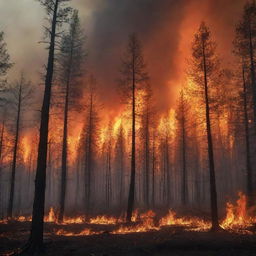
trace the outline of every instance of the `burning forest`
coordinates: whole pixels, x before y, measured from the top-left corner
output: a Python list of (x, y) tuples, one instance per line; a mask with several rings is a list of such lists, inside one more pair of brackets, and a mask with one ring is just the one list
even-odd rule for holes
[(176, 1), (168, 0), (152, 1), (142, 0), (134, 1), (31, 0), (12, 1), (0, 1), (0, 235), (0, 255), (224, 255), (256, 255), (256, 160), (255, 156), (256, 124), (256, 72), (255, 67), (256, 35), (256, 4), (255, 0), (191, 1)]

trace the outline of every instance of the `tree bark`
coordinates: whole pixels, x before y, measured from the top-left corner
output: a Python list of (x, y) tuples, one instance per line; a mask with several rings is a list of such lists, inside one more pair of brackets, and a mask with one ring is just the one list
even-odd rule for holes
[(185, 112), (184, 107), (183, 94), (182, 97), (182, 118), (181, 122), (182, 128), (182, 165), (183, 163), (182, 170), (182, 189), (181, 193), (182, 197), (182, 204), (185, 206), (187, 203), (187, 174), (186, 157), (186, 127)]
[(211, 130), (210, 115), (209, 103), (208, 90), (208, 84), (207, 69), (205, 51), (205, 43), (203, 37), (202, 39), (203, 63), (204, 79), (204, 83), (205, 103), (206, 125), (207, 132), (208, 152), (209, 167), (210, 185), (210, 191), (211, 209), (211, 213), (212, 231), (217, 230), (221, 227), (219, 227), (218, 215), (217, 196), (216, 186), (215, 175), (214, 156), (212, 138)]
[(252, 172), (251, 159), (251, 155), (249, 135), (248, 117), (247, 102), (247, 90), (245, 78), (245, 73), (244, 66), (242, 70), (243, 86), (243, 104), (244, 124), (245, 134), (246, 154), (246, 160), (247, 180), (247, 189), (248, 203), (248, 207), (252, 206), (253, 204), (253, 189)]
[(151, 198), (152, 202), (152, 208), (156, 207), (155, 206), (155, 163), (156, 159), (155, 154), (155, 134), (153, 134), (153, 138), (152, 153), (152, 200)]
[(16, 167), (17, 159), (17, 155), (19, 139), (19, 132), (20, 122), (21, 104), (21, 95), (22, 85), (22, 81), (20, 81), (18, 99), (18, 104), (16, 124), (15, 135), (14, 145), (12, 162), (11, 181), (10, 192), (7, 214), (8, 218), (12, 218), (13, 216), (13, 207), (14, 197), (15, 183)]
[(119, 160), (119, 164), (120, 180), (119, 201), (120, 209), (122, 209), (124, 196), (124, 186), (125, 188), (124, 179), (124, 153), (123, 136), (123, 132), (121, 132), (120, 135), (120, 143), (119, 145), (120, 149)]
[[(149, 208), (149, 170), (150, 172), (149, 167), (149, 115), (148, 110), (147, 108), (146, 116), (145, 135), (145, 191), (144, 189), (145, 196), (145, 200), (146, 208)], [(147, 107), (148, 109), (148, 106)]]
[(65, 205), (66, 192), (67, 174), (67, 153), (68, 147), (67, 143), (68, 129), (68, 119), (69, 103), (69, 99), (70, 79), (70, 73), (69, 71), (68, 78), (66, 85), (65, 105), (64, 112), (64, 117), (63, 132), (62, 151), (62, 164), (61, 183), (60, 203), (60, 209), (58, 219), (59, 222), (63, 222), (64, 213)]
[(51, 35), (49, 52), (47, 70), (45, 81), (45, 88), (42, 108), (41, 111), (41, 119), (39, 141), (38, 152), (37, 167), (35, 181), (35, 193), (33, 207), (32, 219), (32, 223), (30, 237), (30, 248), (29, 248), (32, 252), (41, 251), (43, 248), (43, 241), (44, 219), (45, 192), (46, 178), (47, 149), (48, 137), (49, 115), (51, 95), (51, 91), (53, 75), (54, 65), (55, 42), (56, 36), (56, 31), (57, 15), (59, 4), (59, 0), (55, 0), (54, 10), (53, 14), (51, 30)]
[(126, 220), (127, 222), (131, 222), (131, 219), (134, 206), (135, 188), (135, 177), (136, 163), (135, 154), (136, 146), (135, 148), (136, 138), (135, 140), (136, 133), (135, 129), (136, 123), (136, 112), (135, 114), (136, 108), (136, 98), (135, 93), (136, 89), (135, 78), (135, 72), (134, 67), (135, 69), (135, 62), (134, 64), (135, 58), (133, 53), (133, 58), (132, 69), (133, 67), (132, 78), (132, 136), (131, 163), (131, 172), (130, 185), (128, 199), (127, 213)]
[(85, 173), (85, 213), (88, 214), (90, 213), (91, 203), (91, 178), (92, 158), (92, 137), (93, 115), (93, 96), (92, 91), (90, 97), (89, 121), (89, 125), (87, 130), (86, 139), (86, 150)]

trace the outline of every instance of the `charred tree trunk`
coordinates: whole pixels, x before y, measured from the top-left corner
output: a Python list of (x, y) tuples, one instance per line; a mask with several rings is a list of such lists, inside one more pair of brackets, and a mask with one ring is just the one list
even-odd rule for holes
[[(253, 115), (254, 123), (253, 121), (254, 127), (254, 132), (256, 132), (256, 78), (255, 71), (254, 52), (254, 48), (253, 46), (252, 35), (251, 20), (249, 20), (249, 46), (250, 62), (251, 80), (253, 95)], [(250, 198), (249, 204), (251, 204), (253, 199), (255, 199), (255, 190), (253, 184), (253, 182), (250, 182), (252, 186), (250, 189), (251, 189), (251, 196), (250, 194), (251, 200)], [(251, 179), (254, 179), (252, 170), (251, 173)]]
[(81, 163), (81, 157), (79, 154), (77, 158), (76, 171), (76, 182), (75, 203), (76, 208), (78, 208), (79, 204), (78, 201), (79, 203), (80, 192), (79, 194), (80, 188), (80, 181), (81, 175), (80, 177)]
[(125, 186), (124, 181), (124, 152), (123, 137), (123, 133), (121, 133), (120, 136), (120, 151), (119, 158), (120, 167), (119, 165), (120, 183), (119, 200), (120, 209), (122, 209), (124, 196), (124, 190)]
[(167, 206), (169, 207), (171, 199), (171, 192), (170, 194), (171, 190), (170, 185), (171, 179), (170, 168), (169, 151), (169, 146), (168, 137), (166, 136), (165, 140), (165, 144), (166, 150), (165, 148), (166, 160), (166, 171), (167, 177), (166, 175), (167, 180), (167, 184), (166, 182), (167, 188), (167, 192), (166, 190), (167, 195), (166, 198), (167, 202)]
[(47, 150), (48, 137), (49, 115), (51, 95), (51, 91), (53, 75), (54, 65), (55, 42), (56, 36), (56, 31), (57, 15), (59, 4), (59, 0), (55, 0), (54, 9), (52, 20), (51, 33), (49, 52), (47, 70), (45, 81), (45, 88), (42, 108), (41, 113), (41, 119), (39, 141), (38, 152), (37, 167), (35, 181), (35, 193), (33, 206), (32, 221), (31, 231), (30, 238), (30, 250), (33, 252), (37, 251), (41, 251), (43, 247), (43, 240), (44, 218), (45, 193), (46, 177)]
[(52, 143), (49, 139), (48, 146), (48, 150), (47, 155), (48, 153), (47, 160), (47, 186), (46, 184), (47, 190), (47, 195), (49, 199), (50, 206), (51, 206), (53, 197), (53, 188), (52, 190), (53, 186), (54, 188), (53, 183), (54, 178), (52, 164), (51, 151), (51, 147)]
[(220, 228), (219, 225), (218, 214), (217, 197), (216, 184), (215, 175), (214, 156), (212, 138), (211, 128), (210, 115), (209, 101), (208, 90), (208, 85), (207, 68), (205, 50), (205, 42), (203, 36), (202, 39), (202, 44), (203, 60), (204, 82), (205, 105), (206, 123), (207, 135), (208, 153), (210, 181), (210, 192), (211, 208), (211, 212), (212, 230), (217, 230)]
[(69, 98), (70, 78), (70, 68), (69, 71), (68, 78), (66, 84), (66, 89), (65, 94), (66, 92), (65, 98), (64, 117), (63, 132), (62, 151), (62, 159), (61, 178), (61, 183), (60, 202), (60, 209), (58, 217), (58, 221), (61, 222), (63, 221), (65, 205), (66, 192), (67, 174), (67, 154), (68, 146), (67, 142), (68, 132), (68, 120), (69, 102)]
[(111, 180), (111, 146), (109, 143), (108, 147), (107, 156), (107, 160), (106, 177), (106, 206), (108, 210), (109, 210), (109, 209), (111, 202), (112, 195)]
[(149, 174), (150, 170), (149, 159), (149, 124), (149, 117), (148, 108), (147, 110), (146, 116), (145, 133), (145, 181), (144, 196), (146, 207), (147, 208), (149, 208)]
[(15, 136), (13, 153), (12, 164), (11, 179), (10, 194), (9, 198), (7, 214), (8, 218), (12, 218), (13, 214), (13, 205), (14, 199), (15, 181), (16, 167), (17, 159), (17, 155), (19, 139), (19, 132), (20, 122), (21, 104), (21, 95), (22, 85), (22, 81), (20, 81), (18, 97), (18, 104), (16, 124), (15, 132)]
[(133, 67), (132, 77), (133, 75), (132, 82), (132, 140), (131, 159), (131, 171), (130, 186), (129, 190), (128, 201), (127, 212), (126, 221), (129, 222), (131, 221), (132, 214), (134, 206), (135, 188), (135, 179), (136, 165), (136, 161), (135, 157), (136, 151), (135, 153), (136, 148), (135, 144), (136, 142), (135, 135), (136, 137), (135, 125), (136, 127), (136, 122), (135, 117), (136, 119), (136, 112), (135, 114), (136, 108), (136, 100), (135, 96), (136, 92), (135, 75), (135, 69), (134, 71), (135, 66), (134, 59), (135, 57), (133, 53), (133, 61), (132, 65), (133, 65), (132, 69)]
[(156, 160), (155, 153), (155, 134), (153, 134), (153, 138), (152, 153), (152, 200), (151, 198), (152, 204), (152, 208), (156, 207), (155, 206), (155, 164)]
[(89, 117), (89, 124), (87, 129), (86, 140), (86, 148), (85, 171), (85, 213), (90, 213), (91, 201), (91, 179), (92, 159), (92, 142), (93, 116), (92, 118), (93, 112), (93, 97), (92, 92), (90, 98)]
[(254, 124), (256, 128), (256, 80), (255, 71), (254, 54), (254, 49), (252, 39), (252, 34), (251, 21), (249, 21), (249, 47), (250, 63), (251, 79), (253, 94), (253, 108)]
[[(181, 190), (182, 200), (182, 204), (185, 206), (187, 203), (187, 169), (186, 160), (187, 156), (186, 133), (186, 123), (185, 116), (184, 103), (182, 98), (182, 117), (181, 121), (182, 131), (182, 166), (182, 183)], [(183, 94), (182, 97), (183, 99)]]
[(251, 155), (250, 145), (249, 130), (248, 121), (249, 121), (248, 117), (247, 102), (247, 89), (245, 77), (245, 73), (244, 66), (242, 71), (243, 85), (243, 96), (242, 94), (243, 100), (244, 124), (245, 134), (246, 154), (246, 160), (247, 180), (247, 189), (248, 203), (248, 207), (252, 206), (253, 204), (253, 187), (252, 174)]

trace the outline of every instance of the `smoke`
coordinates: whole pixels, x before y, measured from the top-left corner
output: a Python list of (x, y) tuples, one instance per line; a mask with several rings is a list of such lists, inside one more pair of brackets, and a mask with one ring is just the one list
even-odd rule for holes
[[(123, 1), (111, 0), (101, 6), (99, 2), (94, 10), (94, 15), (92, 21), (92, 28), (88, 37), (89, 63), (98, 80), (104, 96), (104, 105), (111, 109), (117, 107), (120, 102), (116, 90), (117, 85), (116, 80), (119, 78), (120, 60), (126, 48), (128, 38), (129, 34), (136, 32), (141, 42), (146, 63), (150, 78), (150, 82), (156, 94), (157, 101), (164, 105), (171, 98), (160, 95), (169, 95), (168, 81), (176, 79), (178, 71), (175, 63), (179, 42), (179, 30), (183, 18), (184, 12), (185, 1), (165, 0), (160, 1), (148, 0), (136, 0), (132, 1), (126, 0)], [(159, 97), (162, 97), (161, 102)]]
[[(177, 88), (184, 84), (184, 72), (193, 35), (202, 20), (206, 21), (211, 28), (214, 36), (218, 44), (219, 52), (226, 64), (232, 63), (232, 42), (234, 34), (234, 28), (241, 15), (244, 0), (134, 0), (72, 0), (72, 5), (79, 10), (85, 32), (86, 30), (88, 55), (87, 66), (88, 73), (92, 72), (97, 78), (101, 93), (101, 99), (106, 110), (110, 112), (116, 112), (120, 107), (120, 102), (117, 90), (117, 81), (119, 74), (120, 60), (125, 49), (129, 34), (136, 32), (141, 41), (151, 83), (159, 108), (163, 110), (167, 109), (173, 105), (176, 99)], [(6, 39), (12, 59), (16, 64), (10, 74), (10, 79), (14, 79), (22, 69), (35, 83), (40, 80), (39, 72), (47, 56), (43, 46), (37, 43), (42, 38), (43, 10), (35, 0), (10, 0), (0, 2), (0, 14), (2, 18), (0, 30), (4, 30), (6, 34)]]
[[(211, 28), (214, 38), (218, 43), (219, 54), (223, 59), (225, 64), (228, 65), (233, 61), (232, 56), (232, 42), (234, 35), (234, 28), (240, 17), (243, 7), (245, 1), (241, 0), (208, 0), (204, 1), (198, 0), (163, 0), (159, 1), (151, 0), (126, 0), (120, 1), (116, 0), (102, 1), (83, 1), (79, 0), (78, 7), (81, 13), (90, 7), (92, 11), (90, 33), (88, 34), (89, 64), (89, 69), (93, 71), (98, 79), (102, 92), (102, 100), (105, 106), (109, 111), (118, 110), (120, 102), (116, 89), (117, 85), (116, 80), (119, 75), (120, 59), (125, 49), (127, 43), (128, 35), (135, 32), (140, 39), (144, 50), (144, 54), (150, 78), (150, 82), (154, 92), (158, 108), (163, 111), (173, 106), (176, 100), (177, 90), (185, 81), (186, 58), (189, 58), (191, 43), (194, 34), (203, 19)], [(86, 21), (84, 26), (87, 26)]]

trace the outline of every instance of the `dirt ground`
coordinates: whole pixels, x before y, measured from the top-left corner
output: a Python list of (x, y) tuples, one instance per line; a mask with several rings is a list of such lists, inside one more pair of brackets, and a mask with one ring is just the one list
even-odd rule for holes
[[(182, 227), (175, 226), (162, 228), (160, 231), (151, 231), (142, 233), (114, 234), (109, 233), (115, 228), (115, 225), (70, 224), (68, 225), (59, 225), (51, 223), (45, 223), (45, 255), (54, 256), (70, 256), (74, 255), (81, 256), (144, 256), (148, 255), (157, 256), (165, 256), (169, 255), (176, 256), (199, 256), (203, 255), (208, 256), (256, 256), (256, 232), (252, 229), (250, 234), (240, 234), (224, 231), (218, 233), (189, 231)], [(0, 255), (6, 255), (14, 249), (23, 246), (27, 241), (29, 234), (30, 222), (13, 222), (6, 224), (0, 224)], [(88, 228), (101, 233), (96, 235), (82, 236), (60, 236), (55, 234), (55, 231), (61, 229), (78, 233), (85, 228)]]

